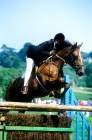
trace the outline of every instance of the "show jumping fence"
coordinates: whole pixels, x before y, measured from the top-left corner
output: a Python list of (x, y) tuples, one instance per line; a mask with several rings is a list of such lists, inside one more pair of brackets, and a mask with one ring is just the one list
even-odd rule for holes
[[(53, 140), (70, 140), (71, 136), (69, 135), (75, 130), (72, 128), (70, 128), (72, 120), (71, 117), (62, 116), (52, 115), (42, 116), (35, 115), (37, 116), (32, 115), (34, 116), (31, 115), (29, 120), (28, 121), (29, 116), (26, 114), (10, 115), (10, 113), (7, 117), (7, 114), (4, 118), (4, 116), (0, 119), (2, 123), (4, 124), (0, 126), (0, 130), (2, 131), (2, 140), (15, 140), (15, 135), (16, 134), (18, 137), (21, 137), (22, 134), (24, 136), (23, 139), (24, 140), (26, 140), (29, 135), (29, 139), (27, 140), (43, 140), (47, 139), (49, 140), (50, 136)], [(8, 111), (12, 110), (11, 111), (15, 110), (20, 111), (38, 111), (43, 112), (41, 111), (50, 112), (56, 112), (61, 111), (66, 108), (64, 107), (66, 106), (59, 105), (41, 104), (29, 103), (11, 102), (1, 102), (0, 104), (0, 108), (1, 112), (6, 110)], [(33, 121), (35, 121), (36, 119), (35, 125), (33, 125)], [(25, 132), (26, 134), (25, 136), (23, 133), (21, 134), (21, 132)], [(43, 123), (42, 124), (42, 119), (44, 121), (45, 119), (45, 123)], [(28, 123), (28, 122), (32, 122), (31, 123), (29, 126)], [(29, 130), (31, 133), (32, 134), (28, 134)], [(19, 124), (21, 124), (21, 126), (16, 126)], [(12, 133), (14, 133), (14, 131), (18, 131), (14, 134)], [(34, 132), (39, 132), (37, 136), (37, 134)], [(26, 123), (25, 122), (23, 126), (23, 121), (24, 123), (26, 119)], [(20, 133), (16, 133), (19, 131), (21, 131)], [(43, 134), (43, 133), (48, 132), (45, 134), (47, 135)], [(19, 122), (16, 122), (16, 118), (17, 120)], [(40, 135), (39, 133), (41, 132), (42, 132)], [(27, 126), (25, 125), (26, 124), (27, 124)], [(33, 137), (32, 135), (33, 132)], [(20, 138), (19, 139), (17, 140), (20, 140)], [(47, 122), (47, 126), (46, 124)], [(60, 124), (61, 122), (61, 126)], [(48, 133), (49, 131), (49, 135)], [(36, 139), (35, 137), (36, 135)], [(48, 135), (48, 139), (47, 137)], [(22, 123), (19, 123), (20, 122)], [(38, 123), (39, 122), (41, 123)]]
[[(92, 107), (90, 106), (79, 106), (79, 104), (75, 97), (73, 92), (71, 88), (69, 88), (65, 95), (65, 98), (61, 99), (63, 104), (59, 105), (45, 104), (27, 103), (13, 102), (0, 102), (0, 107), (1, 115), (3, 111), (15, 111), (13, 110), (22, 111), (27, 111), (44, 112), (42, 111), (49, 112), (59, 112), (59, 115), (54, 116), (52, 120), (52, 117), (53, 115), (49, 118), (50, 115), (44, 116), (39, 116), (43, 118), (39, 118), (38, 116), (34, 117), (34, 115), (30, 117), (25, 114), (23, 116), (24, 117), (22, 120), (22, 115), (20, 113), (20, 116), (18, 115), (13, 118), (13, 117), (12, 113), (11, 116), (1, 116), (0, 121), (1, 123), (0, 128), (1, 134), (2, 136), (0, 140), (14, 140), (18, 138), (18, 140), (29, 140), (42, 140), (47, 139), (49, 140), (50, 138), (54, 140), (92, 140), (92, 129), (91, 127), (86, 120), (86, 119), (83, 113), (81, 113), (85, 111), (90, 112), (92, 112)], [(42, 120), (44, 117), (46, 122), (47, 119), (47, 127), (45, 122), (45, 124), (42, 124), (42, 122), (38, 121), (44, 126), (37, 125), (29, 126), (28, 124), (31, 120), (33, 125), (33, 120)], [(80, 137), (80, 117), (82, 120), (82, 134)], [(67, 116), (62, 116), (61, 112), (64, 110), (68, 111), (67, 112)], [(58, 126), (58, 128), (56, 123), (54, 126), (55, 127), (52, 127), (53, 121), (55, 124), (57, 119)], [(18, 125), (20, 123), (15, 121), (16, 119), (22, 123), (20, 124), (23, 124), (24, 122), (24, 127), (23, 125)], [(63, 127), (59, 125), (61, 121), (62, 122), (65, 122), (63, 126)], [(75, 128), (74, 120), (76, 116), (76, 127)], [(29, 139), (28, 139), (28, 135), (27, 132), (31, 132)], [(16, 130), (17, 131), (12, 137), (12, 133)], [(25, 135), (21, 132), (25, 132), (27, 137), (26, 139)], [(86, 138), (85, 133), (87, 130), (87, 136)], [(57, 116), (61, 116), (61, 118), (57, 118)], [(25, 126), (25, 122), (26, 124), (27, 122), (27, 126)], [(37, 134), (34, 132), (36, 132), (40, 132)], [(74, 136), (74, 133), (76, 133), (76, 136)], [(21, 138), (19, 138), (19, 136), (20, 134), (21, 136)], [(67, 79), (68, 76), (64, 77)], [(20, 131), (19, 135), (18, 134), (19, 130)], [(46, 136), (44, 133), (44, 132), (46, 132)], [(43, 132), (43, 133), (39, 133), (41, 132)], [(10, 120), (10, 125), (9, 123)], [(18, 137), (16, 138), (17, 135)], [(75, 114), (76, 111), (76, 115)], [(12, 123), (13, 121), (13, 125)], [(53, 132), (53, 136), (52, 134)], [(32, 135), (33, 133), (33, 137)], [(7, 137), (8, 135), (8, 139)], [(22, 137), (23, 135), (23, 139)]]
[[(67, 111), (67, 116), (71, 116), (73, 119), (75, 116), (76, 120), (76, 122), (75, 126), (76, 124), (75, 131), (76, 129), (76, 134), (75, 139), (74, 138), (73, 134), (72, 136), (72, 140), (87, 140), (92, 140), (92, 127), (89, 125), (83, 112), (89, 112), (89, 116), (92, 116), (92, 110), (89, 109), (92, 109), (92, 107), (90, 103), (91, 102), (88, 102), (88, 106), (80, 106), (79, 103), (76, 98), (72, 89), (70, 87), (69, 89), (66, 93), (64, 98), (62, 99), (61, 99), (64, 105), (72, 107), (70, 106), (73, 106), (74, 110), (73, 112), (70, 108), (70, 111)], [(65, 80), (68, 84), (69, 82), (69, 75), (66, 75), (65, 78)], [(74, 123), (72, 123), (72, 127), (74, 128)], [(81, 124), (82, 128), (80, 126)]]
[[(54, 127), (56, 128), (46, 127), (38, 127), (34, 126), (36, 127), (20, 126), (7, 126), (4, 122), (0, 127), (1, 132), (2, 130), (2, 140), (6, 140), (7, 138), (7, 132), (16, 130), (16, 131), (20, 130), (21, 131), (43, 131), (48, 132), (46, 131), (52, 132), (56, 132), (73, 133), (75, 131), (76, 131), (76, 135), (75, 139), (73, 138), (75, 137), (71, 136), (71, 139), (75, 140), (80, 140), (79, 137), (79, 116), (83, 117), (82, 118), (82, 123), (83, 121), (82, 128), (82, 140), (85, 140), (85, 129), (89, 130), (88, 131), (88, 140), (92, 140), (92, 129), (88, 124), (84, 116), (80, 110), (83, 111), (90, 111), (90, 112), (92, 111), (92, 107), (88, 106), (89, 107), (85, 106), (80, 106), (64, 105), (58, 105), (42, 104), (29, 103), (7, 102), (1, 102), (0, 105), (0, 109), (1, 111), (10, 110), (14, 110), (31, 111), (37, 111), (35, 112), (39, 111), (42, 112), (40, 111), (51, 112), (63, 112), (61, 111), (66, 110), (68, 111), (68, 115), (66, 116), (69, 116), (73, 118), (74, 117), (73, 113), (74, 111), (78, 111), (76, 115), (77, 120), (76, 121), (76, 125), (77, 125), (75, 129), (72, 124), (71, 128), (62, 128), (58, 127), (60, 128)], [(4, 117), (2, 118), (1, 116), (1, 121), (4, 121), (5, 123), (5, 119)], [(13, 140), (12, 138), (11, 140)], [(24, 138), (23, 140), (25, 140)], [(66, 138), (65, 140), (67, 140)]]

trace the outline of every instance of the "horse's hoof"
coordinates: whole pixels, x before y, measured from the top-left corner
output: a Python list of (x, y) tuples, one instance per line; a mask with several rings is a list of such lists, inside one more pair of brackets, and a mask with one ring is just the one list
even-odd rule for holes
[(66, 83), (68, 84), (65, 84), (65, 88), (67, 89), (70, 88), (70, 84)]
[(63, 78), (61, 76), (59, 79), (59, 82), (64, 82)]

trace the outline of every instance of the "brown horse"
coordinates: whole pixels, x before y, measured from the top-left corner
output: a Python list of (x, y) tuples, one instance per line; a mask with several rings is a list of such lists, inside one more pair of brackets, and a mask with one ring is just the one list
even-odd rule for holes
[(84, 74), (84, 70), (82, 60), (80, 49), (83, 43), (82, 43), (79, 45), (75, 44), (61, 50), (54, 55), (49, 57), (48, 59), (44, 61), (39, 65), (37, 70), (34, 73), (34, 69), (30, 77), (28, 84), (28, 92), (27, 94), (23, 94), (21, 93), (21, 89), (23, 85), (24, 79), (23, 79), (20, 77), (16, 78), (13, 82), (11, 82), (7, 88), (6, 95), (6, 101), (21, 102), (31, 102), (33, 98), (42, 97), (49, 95), (51, 91), (63, 88), (65, 83), (61, 80), (60, 75), (62, 68), (66, 62), (67, 63), (77, 72), (75, 73), (81, 76)]

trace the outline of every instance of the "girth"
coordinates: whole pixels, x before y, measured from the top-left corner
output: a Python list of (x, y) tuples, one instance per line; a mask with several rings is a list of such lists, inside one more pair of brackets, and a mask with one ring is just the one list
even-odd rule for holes
[(37, 76), (36, 74), (35, 80), (36, 79), (40, 86), (42, 91), (45, 93), (46, 93), (50, 92), (46, 89), (45, 88), (40, 81)]

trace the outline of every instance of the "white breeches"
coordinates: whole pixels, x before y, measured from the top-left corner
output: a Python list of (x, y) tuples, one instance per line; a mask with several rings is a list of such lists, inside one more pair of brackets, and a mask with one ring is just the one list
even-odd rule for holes
[(30, 58), (26, 58), (26, 70), (24, 76), (24, 86), (27, 86), (27, 83), (30, 77), (30, 75), (35, 64), (33, 60)]

